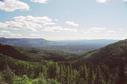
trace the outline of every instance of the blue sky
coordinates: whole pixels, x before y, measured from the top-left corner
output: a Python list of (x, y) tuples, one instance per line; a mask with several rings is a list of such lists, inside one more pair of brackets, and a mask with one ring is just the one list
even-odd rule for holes
[(127, 35), (126, 30), (127, 32), (127, 23), (126, 25), (127, 19), (127, 0), (0, 0), (0, 37), (21, 38), (44, 38), (50, 40), (66, 40), (87, 39), (126, 39)]

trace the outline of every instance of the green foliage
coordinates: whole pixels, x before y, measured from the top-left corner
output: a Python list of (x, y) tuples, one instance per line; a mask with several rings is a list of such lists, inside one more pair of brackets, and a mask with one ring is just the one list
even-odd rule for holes
[(9, 60), (5, 66), (3, 72), (0, 73), (0, 81), (6, 82), (10, 84), (118, 84), (116, 83), (117, 81), (115, 80), (120, 80), (120, 78), (124, 77), (123, 74), (124, 66), (115, 67), (112, 69), (108, 66), (104, 64), (98, 65), (97, 66), (90, 64), (91, 65), (84, 64), (77, 67), (76, 67), (72, 64), (67, 64), (56, 62), (51, 61), (47, 61), (45, 64), (42, 62), (30, 62), (18, 60), (10, 58), (5, 60)]
[[(27, 51), (22, 51), (23, 53), (27, 52), (26, 54), (33, 59), (34, 58), (39, 60), (40, 61), (36, 61), (15, 59), (9, 56), (0, 55), (0, 84), (8, 83), (9, 84), (127, 84), (126, 69), (126, 62), (125, 57), (127, 53), (125, 53), (124, 50), (127, 50), (127, 49), (123, 47), (124, 45), (122, 44), (119, 46), (114, 45), (110, 46), (106, 46), (108, 47), (101, 49), (103, 50), (92, 51), (85, 54), (84, 53), (85, 56), (76, 57), (72, 57), (65, 54), (66, 53), (62, 53), (43, 51), (41, 52), (38, 50), (31, 49)], [(92, 56), (95, 57), (89, 62), (84, 62), (84, 58), (91, 58)], [(113, 64), (112, 59), (118, 59)], [(106, 57), (106, 58), (107, 59), (101, 59), (104, 57)], [(121, 54), (120, 52), (124, 52), (124, 53)], [(118, 52), (116, 53), (114, 55), (114, 52)], [(99, 60), (101, 60), (100, 61), (96, 61)], [(117, 54), (118, 56), (115, 55)], [(109, 58), (107, 58), (108, 57), (109, 55)], [(110, 63), (107, 62), (109, 61)], [(122, 49), (121, 47), (122, 45)], [(114, 48), (115, 46), (115, 50)]]
[(13, 80), (13, 84), (60, 84), (58, 81), (51, 79), (40, 78), (32, 79), (29, 78), (25, 75), (22, 76), (24, 77), (15, 77)]
[(25, 75), (22, 77), (15, 77), (13, 81), (13, 84), (32, 84), (32, 79), (30, 79)]

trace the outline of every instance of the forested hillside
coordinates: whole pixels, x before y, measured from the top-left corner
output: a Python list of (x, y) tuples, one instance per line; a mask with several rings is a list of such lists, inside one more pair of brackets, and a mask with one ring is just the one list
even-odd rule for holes
[(95, 50), (82, 54), (78, 55), (62, 52), (55, 51), (49, 50), (51, 51), (33, 48), (25, 48), (13, 46), (5, 45), (1, 44), (0, 47), (0, 84), (127, 84), (127, 76), (126, 72), (127, 66), (126, 67), (127, 55), (127, 40), (123, 40), (118, 42), (99, 49)]

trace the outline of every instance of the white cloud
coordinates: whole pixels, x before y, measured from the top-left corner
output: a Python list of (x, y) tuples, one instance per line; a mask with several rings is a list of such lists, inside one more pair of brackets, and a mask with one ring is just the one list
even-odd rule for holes
[(80, 27), (78, 26), (80, 25), (72, 21), (66, 21), (65, 23), (70, 26), (76, 27)]
[(123, 2), (127, 3), (127, 0), (123, 0)]
[(48, 3), (48, 0), (30, 0), (33, 2), (37, 3), (41, 3), (45, 4)]
[[(52, 19), (46, 16), (41, 17), (27, 16), (19, 16), (15, 17), (11, 20), (10, 21), (0, 22), (0, 31), (1, 29), (3, 33), (3, 31), (8, 31), (12, 33), (12, 34), (9, 33), (5, 35), (11, 34), (10, 35), (11, 37), (11, 35), (15, 36), (14, 35), (16, 36), (17, 33), (19, 37), (19, 34), (23, 34), (21, 35), (26, 36), (33, 35), (40, 36), (38, 35), (44, 32), (49, 32), (47, 33), (55, 32), (53, 33), (58, 32), (77, 32), (77, 29), (76, 28), (72, 28), (71, 26), (71, 28), (67, 27), (66, 28), (62, 26), (61, 26)], [(1, 34), (1, 30), (0, 32)]]
[(120, 39), (124, 37), (127, 37), (127, 35), (125, 31), (125, 29), (117, 30), (112, 28), (102, 27), (95, 27), (80, 29), (79, 27), (67, 26), (63, 26), (59, 24), (55, 21), (55, 19), (50, 18), (46, 16), (41, 17), (27, 16), (17, 16), (10, 20), (11, 21), (0, 22), (0, 36), (5, 37), (37, 37), (35, 38), (40, 37), (45, 38), (52, 39), (56, 38), (56, 40), (61, 39), (92, 39)]
[(106, 3), (110, 0), (96, 0), (96, 2), (101, 3)]
[[(114, 1), (112, 0), (96, 0), (97, 3), (102, 3), (103, 4), (107, 3), (111, 1)], [(126, 3), (127, 3), (127, 0), (120, 0), (122, 1)]]
[(1, 33), (12, 33), (10, 31), (6, 30), (2, 30)]
[(85, 38), (90, 39), (117, 39), (121, 38), (120, 35), (121, 35), (120, 32), (114, 30), (104, 27), (94, 27), (87, 29), (84, 33)]
[(29, 10), (29, 8), (28, 4), (25, 3), (19, 0), (2, 0), (4, 1), (0, 1), (0, 10), (3, 10), (8, 12), (12, 12), (19, 9), (24, 10)]
[(43, 30), (49, 32), (50, 31), (51, 32), (55, 32), (53, 31), (58, 32), (62, 32), (60, 31), (64, 32), (63, 31), (67, 32), (65, 31), (70, 32), (77, 32), (77, 29), (75, 28), (65, 28), (61, 26), (50, 26), (52, 27), (47, 27)]

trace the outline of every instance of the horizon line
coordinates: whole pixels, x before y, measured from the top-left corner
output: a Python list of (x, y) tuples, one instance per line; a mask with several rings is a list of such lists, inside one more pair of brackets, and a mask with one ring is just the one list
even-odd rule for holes
[(43, 38), (37, 37), (0, 37), (0, 38), (4, 38), (7, 39), (5, 38), (10, 39), (42, 39), (52, 41), (70, 41), (83, 40), (124, 40), (126, 38), (122, 39), (114, 39), (108, 38), (110, 39), (106, 38), (95, 38), (91, 39), (93, 38), (89, 38), (75, 39), (59, 39), (55, 40)]

